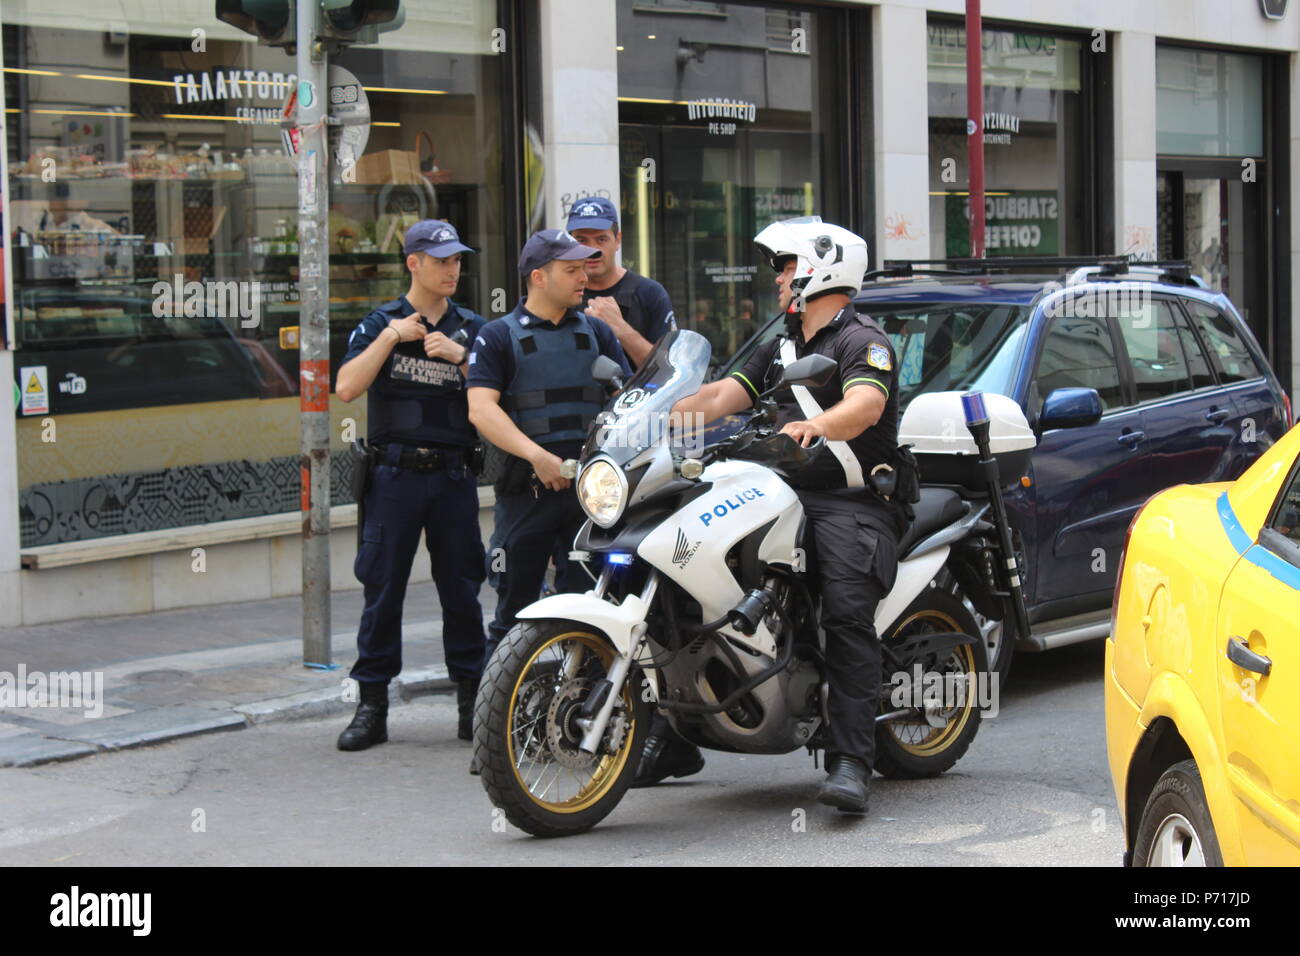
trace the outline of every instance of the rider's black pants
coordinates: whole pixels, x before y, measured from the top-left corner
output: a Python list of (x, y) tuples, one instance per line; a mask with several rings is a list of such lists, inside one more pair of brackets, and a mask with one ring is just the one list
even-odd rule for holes
[(874, 732), (882, 675), (880, 642), (873, 623), (878, 603), (894, 585), (897, 569), (898, 521), (892, 508), (878, 499), (869, 500), (801, 490), (799, 495), (807, 515), (804, 543), (810, 563), (810, 582), (819, 590), (829, 688), (828, 711), (830, 724), (827, 758), (839, 753), (860, 758), (870, 768), (874, 765), (875, 747)]

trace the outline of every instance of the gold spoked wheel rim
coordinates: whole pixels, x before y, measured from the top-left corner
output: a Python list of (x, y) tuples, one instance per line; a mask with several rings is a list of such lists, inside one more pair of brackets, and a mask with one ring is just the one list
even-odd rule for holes
[[(970, 645), (957, 645), (940, 660), (937, 673), (942, 677), (946, 675), (970, 675), (962, 701), (954, 706), (944, 708), (939, 714), (945, 718), (943, 727), (935, 727), (925, 720), (900, 719), (886, 722), (886, 727), (902, 750), (919, 757), (930, 757), (944, 750), (960, 737), (978, 704), (974, 678), (978, 677), (973, 649)], [(907, 637), (918, 631), (928, 633), (961, 632), (962, 628), (951, 616), (939, 610), (925, 609), (907, 617), (895, 631), (895, 637)], [(882, 699), (882, 708), (887, 704)]]
[[(555, 813), (577, 813), (598, 803), (614, 786), (629, 759), (635, 729), (630, 680), (625, 683), (620, 701), (616, 703), (597, 755), (584, 754), (578, 747), (583, 731), (577, 723), (583, 701), (595, 683), (606, 676), (615, 656), (606, 639), (586, 632), (572, 631), (550, 636), (528, 657), (511, 692), (507, 730), (508, 755), (517, 785), (536, 805)], [(604, 752), (612, 736), (619, 742), (614, 753)]]

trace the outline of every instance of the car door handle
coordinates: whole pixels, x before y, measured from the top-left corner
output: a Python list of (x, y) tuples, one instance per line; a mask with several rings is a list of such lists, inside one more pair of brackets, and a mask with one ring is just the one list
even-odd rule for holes
[(1271, 660), (1250, 650), (1242, 638), (1234, 636), (1229, 639), (1226, 650), (1228, 659), (1243, 669), (1255, 672), (1267, 677), (1271, 670)]
[(1138, 430), (1123, 433), (1117, 439), (1118, 443), (1129, 445), (1135, 445), (1146, 438), (1143, 431)]
[(1231, 413), (1227, 410), (1214, 408), (1207, 412), (1205, 416), (1206, 420), (1218, 424), (1222, 423), (1229, 418)]

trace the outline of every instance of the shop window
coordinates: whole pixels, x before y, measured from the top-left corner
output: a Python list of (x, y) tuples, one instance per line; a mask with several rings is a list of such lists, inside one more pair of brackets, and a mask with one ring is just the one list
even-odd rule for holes
[[(24, 546), (297, 509), (298, 294), (297, 171), (279, 123), (285, 98), (295, 83), (295, 59), (216, 20), (210, 3), (200, 23), (141, 0), (123, 0), (102, 16), (78, 0), (6, 4), (4, 59), (9, 157), (7, 240), (12, 248), (16, 372), (21, 384), (45, 395), (20, 412), (18, 447)], [(350, 332), (370, 309), (403, 293), (410, 283), (400, 250), (405, 227), (422, 218), (447, 218), (481, 254), (467, 257), (456, 300), (489, 315), (493, 290), (508, 287), (517, 249), (506, 249), (502, 152), (504, 58), (489, 46), (498, 8), (494, 0), (466, 0), (456, 4), (409, 3), (406, 23), (372, 47), (353, 47), (332, 58), (340, 91), (359, 85), (369, 105), (370, 122), (356, 146), (346, 176), (337, 162), (328, 218), (330, 369), (336, 375)], [(44, 415), (56, 416), (61, 436), (77, 433), (78, 454), (57, 454), (38, 437)], [(334, 408), (357, 436), (365, 435), (365, 401)], [(86, 500), (114, 502), (112, 519), (87, 517)], [(347, 481), (334, 482), (334, 503), (349, 501)]]
[[(1086, 251), (1084, 168), (1084, 42), (1068, 37), (992, 29), (983, 30), (985, 206), (987, 256), (1041, 256), (1081, 254)], [(935, 20), (929, 25), (928, 72), (931, 254), (935, 259), (970, 256), (969, 176), (966, 92), (966, 33), (962, 24)]]
[(673, 303), (678, 323), (710, 338), (716, 359), (725, 360), (776, 313), (774, 273), (757, 255), (751, 238), (772, 221), (812, 214), (844, 223), (838, 153), (842, 125), (836, 117), (848, 80), (835, 42), (845, 23), (843, 10), (804, 10), (791, 5), (691, 4), (691, 8), (716, 6), (716, 15), (686, 17), (672, 13), (680, 4), (618, 0), (620, 159), (623, 264), (664, 284)]

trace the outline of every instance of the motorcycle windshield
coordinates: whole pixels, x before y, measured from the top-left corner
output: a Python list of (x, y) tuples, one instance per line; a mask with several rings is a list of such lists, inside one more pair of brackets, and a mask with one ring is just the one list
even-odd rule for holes
[(690, 420), (693, 416), (671, 415), (672, 407), (680, 400), (697, 392), (706, 379), (711, 357), (711, 347), (707, 339), (694, 331), (678, 329), (670, 332), (662, 339), (607, 409), (597, 419), (598, 425), (587, 441), (582, 457), (584, 461), (597, 454), (603, 454), (622, 465), (648, 447), (667, 441), (674, 447), (683, 447), (698, 431), (683, 428), (683, 419)]

